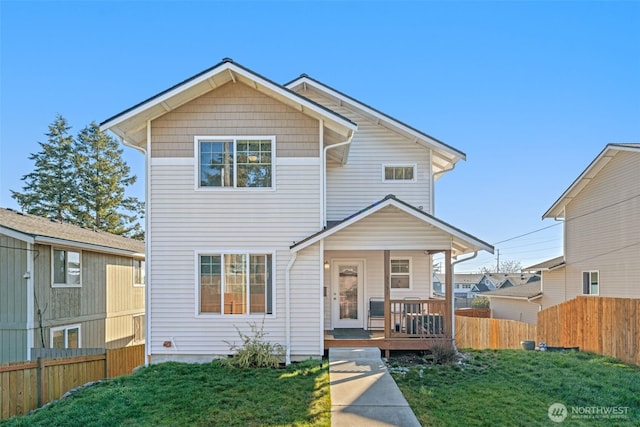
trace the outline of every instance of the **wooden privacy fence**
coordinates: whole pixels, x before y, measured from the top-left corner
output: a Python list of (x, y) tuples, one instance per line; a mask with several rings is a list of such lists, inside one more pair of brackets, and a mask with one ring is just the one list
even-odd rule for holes
[(574, 299), (546, 309), (538, 313), (538, 342), (543, 342), (552, 347), (578, 347), (582, 350), (615, 357), (627, 362), (640, 365), (640, 299), (580, 296)]
[(470, 317), (483, 318), (491, 318), (491, 309), (487, 308), (467, 308), (465, 309), (459, 309), (455, 310), (455, 315), (458, 316)]
[(521, 349), (520, 341), (531, 340), (536, 340), (537, 330), (536, 325), (526, 323), (513, 320), (480, 318), (461, 316), (455, 316), (455, 337), (457, 348), (492, 349)]
[(92, 381), (128, 374), (137, 366), (144, 364), (144, 344), (116, 349), (107, 349), (101, 354), (81, 356), (59, 359), (47, 359), (40, 357), (36, 361), (0, 364), (0, 419), (5, 419), (13, 416), (26, 414), (31, 410), (62, 397), (67, 391)]

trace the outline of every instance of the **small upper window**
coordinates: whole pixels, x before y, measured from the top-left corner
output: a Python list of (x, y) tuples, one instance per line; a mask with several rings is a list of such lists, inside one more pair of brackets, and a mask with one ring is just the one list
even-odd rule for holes
[(273, 156), (275, 139), (270, 137), (261, 137), (257, 138), (206, 138), (196, 139), (198, 148), (199, 179), (199, 187), (246, 188), (269, 188), (273, 186)]
[(53, 256), (52, 268), (53, 272), (53, 286), (62, 286), (77, 287), (81, 286), (81, 257), (79, 252), (59, 249), (53, 249)]
[(588, 295), (599, 295), (599, 275), (598, 271), (588, 271), (583, 273), (583, 294)]
[(390, 259), (390, 283), (392, 289), (411, 289), (411, 259)]
[(388, 182), (415, 182), (415, 165), (383, 165), (383, 181)]
[(132, 261), (133, 267), (133, 282), (134, 286), (145, 286), (145, 261), (133, 259)]

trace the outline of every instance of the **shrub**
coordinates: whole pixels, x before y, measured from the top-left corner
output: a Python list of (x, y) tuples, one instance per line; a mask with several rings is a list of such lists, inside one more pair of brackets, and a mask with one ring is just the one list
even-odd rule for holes
[(270, 367), (274, 368), (279, 367), (280, 362), (284, 357), (284, 347), (278, 343), (273, 343), (263, 340), (267, 334), (264, 330), (264, 320), (260, 328), (254, 323), (249, 325), (251, 330), (250, 334), (245, 334), (236, 327), (238, 333), (243, 344), (238, 345), (227, 342), (230, 346), (231, 351), (235, 351), (235, 355), (228, 360), (228, 364), (233, 366), (245, 368), (266, 367)]
[(472, 301), (471, 307), (474, 308), (482, 309), (486, 308), (490, 308), (490, 301), (488, 297), (483, 296), (479, 296), (475, 298)]
[(451, 344), (435, 344), (431, 350), (432, 358), (434, 364), (451, 364), (456, 362), (458, 358), (457, 352)]

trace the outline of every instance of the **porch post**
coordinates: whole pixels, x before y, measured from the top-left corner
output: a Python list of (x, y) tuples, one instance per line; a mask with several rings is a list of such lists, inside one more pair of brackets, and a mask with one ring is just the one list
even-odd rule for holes
[(390, 293), (390, 277), (389, 273), (390, 255), (390, 250), (384, 250), (383, 262), (384, 288), (384, 328), (385, 338), (390, 338), (391, 328), (391, 316)]
[(453, 305), (453, 284), (452, 269), (453, 271), (451, 250), (445, 250), (445, 265), (446, 269), (445, 280), (445, 302), (446, 306), (445, 311), (445, 318), (447, 319), (444, 323), (444, 330), (446, 338), (452, 339)]

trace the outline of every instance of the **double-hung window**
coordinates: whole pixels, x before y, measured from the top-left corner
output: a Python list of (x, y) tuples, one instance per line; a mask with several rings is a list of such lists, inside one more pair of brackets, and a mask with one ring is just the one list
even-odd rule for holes
[(599, 271), (584, 271), (583, 274), (583, 294), (588, 295), (599, 295)]
[(200, 296), (199, 309), (200, 313), (212, 313), (230, 315), (257, 314), (273, 314), (273, 303), (272, 254), (266, 253), (222, 253), (218, 254), (199, 254), (199, 282)]
[(203, 188), (273, 188), (273, 162), (275, 151), (275, 137), (196, 137), (196, 144), (198, 156), (198, 187)]
[(71, 325), (51, 328), (50, 333), (51, 334), (50, 343), (51, 348), (81, 348), (81, 333), (80, 335), (81, 326), (77, 324), (75, 325)]
[(390, 283), (392, 289), (411, 289), (411, 259), (407, 258), (399, 258), (397, 259), (390, 259)]
[(81, 256), (80, 252), (54, 248), (52, 251), (52, 275), (53, 279), (52, 283), (54, 287), (81, 287)]

